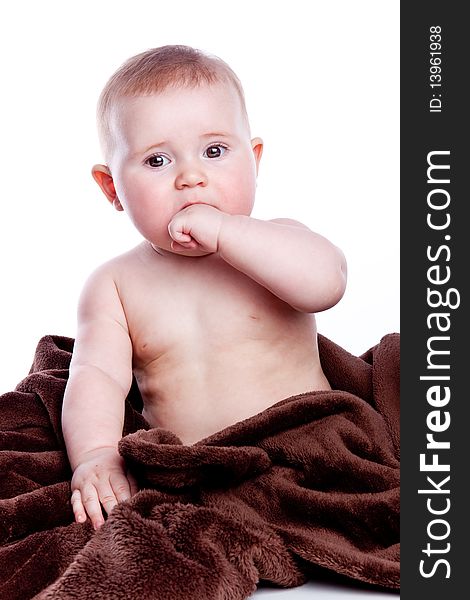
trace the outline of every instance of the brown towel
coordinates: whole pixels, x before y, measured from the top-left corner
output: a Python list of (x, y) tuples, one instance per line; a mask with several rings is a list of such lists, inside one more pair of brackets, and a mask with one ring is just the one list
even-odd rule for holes
[(70, 503), (70, 471), (60, 426), (61, 405), (74, 340), (58, 336), (46, 336), (39, 341), (31, 371), (15, 390), (0, 396), (0, 467), (1, 475), (0, 518), (0, 597), (9, 600), (81, 599), (242, 600), (252, 594), (260, 580), (287, 587), (301, 585), (320, 567), (355, 580), (391, 589), (399, 588), (399, 333), (385, 335), (376, 346), (357, 358), (324, 337), (319, 338), (321, 362), (333, 390), (308, 393), (289, 398), (194, 445), (185, 447), (172, 432), (150, 428), (139, 412), (141, 399), (135, 384), (127, 398), (125, 427), (119, 449), (139, 481), (141, 491), (128, 501), (117, 506), (97, 533), (89, 523), (74, 524)]

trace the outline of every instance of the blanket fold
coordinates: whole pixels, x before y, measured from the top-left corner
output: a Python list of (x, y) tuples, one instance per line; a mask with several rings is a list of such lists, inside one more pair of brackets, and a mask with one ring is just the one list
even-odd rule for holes
[(189, 447), (170, 431), (150, 427), (140, 413), (142, 401), (135, 382), (126, 401), (125, 425), (119, 450), (138, 481), (140, 492), (115, 508), (97, 533), (89, 523), (75, 524), (70, 504), (70, 470), (60, 424), (61, 407), (74, 340), (60, 336), (46, 336), (39, 341), (29, 374), (13, 391), (0, 396), (0, 597), (7, 600), (99, 598), (113, 600), (139, 598), (170, 600), (245, 600), (262, 580), (284, 587), (298, 586), (309, 577), (309, 565), (322, 567), (360, 582), (391, 589), (399, 589), (399, 334), (388, 334), (361, 356), (354, 356), (323, 336), (319, 336), (320, 358), (332, 390), (306, 393), (286, 399)]

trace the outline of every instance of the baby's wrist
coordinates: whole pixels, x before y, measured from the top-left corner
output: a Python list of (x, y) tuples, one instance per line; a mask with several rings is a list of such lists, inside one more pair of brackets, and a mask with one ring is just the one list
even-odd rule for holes
[(69, 458), (70, 465), (73, 471), (79, 466), (84, 463), (94, 459), (95, 456), (104, 453), (112, 453), (119, 454), (118, 447), (113, 445), (101, 445), (80, 452)]
[(219, 255), (223, 258), (223, 251), (235, 241), (235, 244), (241, 230), (250, 219), (250, 217), (242, 215), (232, 215), (224, 212), (219, 229), (217, 251)]

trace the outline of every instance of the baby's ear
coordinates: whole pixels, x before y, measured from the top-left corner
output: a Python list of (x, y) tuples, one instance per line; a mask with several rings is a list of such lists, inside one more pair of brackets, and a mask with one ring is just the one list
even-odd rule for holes
[(95, 180), (105, 195), (109, 202), (113, 205), (116, 210), (120, 211), (124, 210), (117, 196), (112, 176), (109, 168), (105, 165), (98, 164), (93, 166), (92, 171), (92, 175)]
[(263, 149), (263, 142), (261, 138), (257, 137), (251, 140), (251, 144), (255, 159), (256, 165), (256, 173), (258, 174), (260, 160), (262, 155)]

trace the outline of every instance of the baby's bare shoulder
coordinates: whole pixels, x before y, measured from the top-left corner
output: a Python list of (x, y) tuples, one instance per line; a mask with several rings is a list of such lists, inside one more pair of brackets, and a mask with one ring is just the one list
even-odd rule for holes
[(140, 261), (141, 250), (139, 245), (131, 250), (110, 259), (94, 268), (85, 280), (80, 297), (79, 307), (95, 307), (104, 303), (109, 304), (114, 304), (119, 301), (119, 282), (125, 280), (131, 273), (135, 273), (136, 267)]
[(108, 280), (108, 282), (117, 282), (120, 276), (125, 275), (134, 270), (142, 261), (143, 249), (141, 244), (138, 245), (130, 250), (111, 258), (97, 266), (90, 274), (89, 277), (95, 280)]

